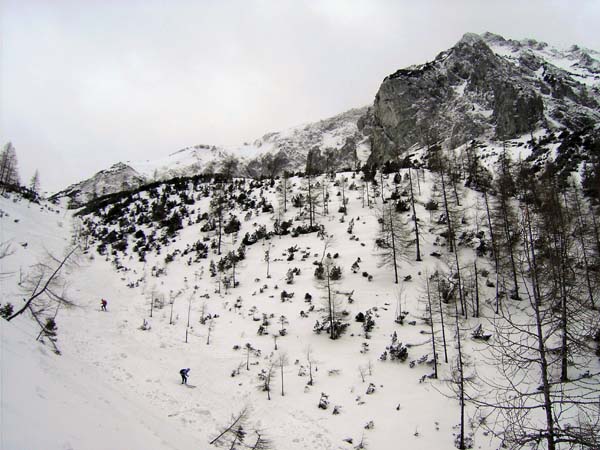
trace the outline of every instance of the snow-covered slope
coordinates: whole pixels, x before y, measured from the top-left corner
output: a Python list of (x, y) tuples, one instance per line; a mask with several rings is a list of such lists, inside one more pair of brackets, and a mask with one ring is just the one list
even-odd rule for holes
[[(209, 274), (208, 259), (188, 265), (188, 257), (179, 254), (198, 240), (200, 224), (185, 227), (158, 253), (149, 251), (143, 264), (131, 250), (116, 257), (121, 268), (115, 272), (115, 260), (98, 255), (92, 247), (69, 278), (69, 292), (78, 307), (61, 309), (57, 317), (59, 356), (35, 341), (35, 332), (26, 316), (5, 325), (4, 356), (4, 422), (13, 431), (5, 432), (5, 449), (38, 448), (211, 448), (208, 444), (230, 420), (230, 416), (249, 406), (246, 441), (251, 443), (258, 430), (274, 442), (274, 448), (297, 449), (350, 449), (363, 441), (380, 450), (397, 448), (399, 440), (415, 449), (451, 449), (457, 421), (456, 401), (445, 397), (423, 379), (431, 372), (424, 329), (419, 278), (428, 266), (408, 263), (402, 267), (402, 276), (411, 275), (414, 281), (405, 283), (401, 303), (413, 325), (400, 326), (393, 321), (398, 313), (397, 294), (389, 268), (379, 268), (372, 242), (378, 228), (376, 213), (363, 205), (359, 190), (348, 190), (348, 207), (355, 224), (352, 235), (347, 233), (348, 224), (333, 215), (324, 222), (333, 239), (327, 251), (341, 254), (337, 259), (345, 275), (335, 288), (348, 313), (350, 329), (336, 342), (313, 332), (314, 322), (321, 319), (322, 289), (315, 282), (313, 261), (320, 259), (324, 243), (316, 234), (260, 242), (248, 247), (246, 259), (238, 266), (239, 287), (226, 293)], [(259, 374), (281, 355), (288, 357), (284, 369), (284, 396), (279, 366), (272, 386), (271, 401), (259, 387)], [(404, 363), (378, 360), (396, 330), (400, 341), (411, 344), (409, 360)], [(59, 239), (67, 246), (71, 215), (61, 210), (35, 218), (44, 230), (61, 216)], [(354, 315), (370, 309), (377, 324), (368, 340)], [(33, 241), (27, 228), (8, 227), (3, 217), (4, 239)], [(2, 198), (1, 209), (11, 209), (10, 217), (26, 217), (27, 205)], [(269, 214), (255, 213), (243, 226), (240, 236), (262, 223), (271, 227)], [(191, 367), (190, 388), (181, 387), (178, 372), (181, 367)], [(31, 423), (42, 423), (43, 436), (19, 432)], [(270, 318), (269, 334), (256, 335), (264, 313)], [(308, 385), (307, 351), (310, 347), (314, 384)], [(301, 270), (291, 285), (285, 284), (286, 273), (294, 267)], [(266, 277), (264, 250), (271, 251), (270, 278)], [(317, 408), (323, 392), (328, 396), (330, 406), (325, 410)], [(353, 274), (349, 266), (360, 257), (361, 272)], [(2, 260), (4, 265), (18, 265), (17, 254)], [(208, 198), (196, 203), (197, 213), (206, 211)], [(99, 298), (108, 298), (108, 312), (100, 311)], [(288, 261), (290, 245), (299, 248), (293, 261)], [(283, 290), (296, 295), (283, 303), (280, 298)], [(225, 241), (225, 249), (238, 248), (229, 236)], [(157, 299), (151, 318), (149, 309), (151, 296)], [(287, 335), (273, 339), (283, 325)], [(308, 291), (314, 297), (311, 304), (303, 299)], [(215, 317), (201, 325), (202, 314)], [(373, 275), (373, 282), (361, 275), (362, 270)], [(18, 277), (14, 274), (3, 282), (14, 283)], [(175, 255), (172, 263), (164, 263), (168, 254)], [(433, 251), (432, 243), (426, 244), (423, 252)], [(430, 196), (424, 185), (421, 199)], [(253, 347), (247, 360), (246, 343)], [(375, 392), (366, 394), (371, 382)], [(139, 329), (145, 320), (149, 329)], [(7, 298), (18, 303), (16, 294)], [(274, 191), (266, 195), (274, 202)], [(142, 228), (150, 235), (151, 225)], [(42, 440), (52, 445), (40, 447)], [(337, 208), (335, 199), (329, 208)], [(190, 328), (186, 327), (190, 310)]]
[[(306, 233), (306, 210), (288, 205), (288, 212), (273, 208), (281, 197), (271, 182), (239, 181), (228, 186), (183, 180), (92, 203), (76, 217), (53, 205), (50, 209), (0, 197), (2, 241), (27, 242), (29, 251), (55, 239), (54, 252), (69, 245), (72, 228), (85, 251), (69, 274), (68, 293), (77, 306), (60, 309), (57, 316), (59, 356), (35, 341), (37, 331), (26, 315), (3, 327), (3, 430), (4, 448), (93, 448), (208, 448), (239, 412), (247, 409), (244, 442), (252, 447), (259, 435), (271, 439), (274, 448), (326, 450), (371, 448), (389, 450), (402, 446), (418, 450), (454, 448), (461, 415), (456, 395), (457, 332), (461, 337), (466, 376), (478, 382), (467, 384), (467, 395), (478, 399), (491, 384), (502, 380), (497, 364), (490, 359), (496, 336), (491, 336), (491, 348), (470, 335), (480, 324), (489, 333), (496, 322), (494, 265), (488, 253), (480, 256), (476, 251), (484, 242), (489, 249), (482, 194), (457, 185), (461, 219), (457, 253), (469, 295), (464, 316), (456, 314), (459, 300), (443, 300), (439, 284), (453, 290), (455, 255), (448, 253), (444, 234), (448, 228), (440, 211), (426, 211), (425, 204), (440, 196), (433, 174), (422, 170), (413, 172), (417, 216), (420, 224), (422, 261), (415, 261), (414, 245), (403, 247), (397, 285), (392, 267), (380, 265), (384, 244), (374, 245), (380, 229), (381, 191), (351, 172), (312, 180), (329, 192), (329, 210), (317, 219), (323, 232)], [(316, 264), (328, 255), (343, 275), (332, 287), (349, 325), (344, 335), (335, 340), (313, 331), (326, 313), (327, 288), (314, 277)], [(486, 430), (503, 426), (488, 420), (468, 404), (465, 437), (476, 449), (498, 449), (502, 442)], [(240, 218), (240, 231), (224, 234), (221, 256), (217, 252), (211, 197), (227, 193), (231, 213)], [(437, 271), (442, 275), (433, 291), (433, 313), (445, 316), (445, 325), (435, 318), (439, 378), (434, 380), (427, 286), (426, 280)], [(408, 201), (407, 169), (398, 175), (377, 176), (390, 209), (393, 196)], [(2, 302), (20, 303), (17, 271), (2, 279)], [(516, 319), (529, 320), (528, 303), (502, 297), (502, 310), (510, 310)], [(293, 233), (253, 238), (254, 233), (274, 230), (276, 219), (292, 221)], [(1, 269), (26, 267), (23, 249), (0, 260)], [(406, 361), (390, 360), (390, 345), (400, 342), (406, 346)], [(244, 250), (234, 269), (222, 264), (225, 256)], [(306, 180), (292, 176), (290, 197), (301, 192)], [(179, 369), (191, 367), (189, 386), (180, 385)], [(215, 444), (237, 449), (229, 432)], [(370, 331), (355, 317), (368, 313), (374, 322)], [(44, 438), (37, 434), (20, 432), (38, 422)], [(479, 287), (479, 317), (475, 317), (474, 284)], [(266, 374), (273, 368), (269, 395), (264, 389)], [(409, 227), (412, 214), (404, 211), (397, 216)], [(569, 370), (574, 380), (584, 375), (576, 365)], [(108, 312), (100, 311), (100, 298), (108, 299)], [(598, 362), (589, 360), (590, 373), (598, 370)], [(346, 197), (347, 215), (339, 211)], [(479, 281), (473, 275), (474, 262), (478, 267)]]
[(48, 450), (83, 449), (87, 450), (172, 449), (194, 448), (196, 441), (180, 431), (178, 423), (165, 423), (163, 412), (153, 410), (148, 402), (117, 385), (113, 381), (101, 367), (83, 362), (77, 355), (64, 354), (60, 357), (35, 341), (36, 332), (24, 323), (15, 324), (0, 320), (1, 358), (1, 399), (0, 406), (2, 413), (0, 441), (0, 448), (7, 450), (43, 449)]
[[(332, 239), (327, 250), (343, 269), (343, 279), (334, 287), (348, 313), (350, 328), (340, 340), (333, 341), (312, 331), (316, 321), (322, 321), (322, 298), (326, 295), (314, 280), (314, 261), (320, 259), (326, 242), (315, 234), (277, 237), (246, 246), (245, 259), (238, 263), (236, 279), (240, 287), (227, 291), (220, 283), (223, 278), (210, 276), (210, 260), (220, 261), (212, 250), (205, 259), (192, 250), (213, 233), (201, 231), (207, 219), (197, 220), (207, 211), (210, 198), (203, 195), (204, 186), (187, 185), (184, 192), (198, 192), (192, 205), (181, 199), (176, 191), (163, 187), (141, 194), (131, 204), (126, 197), (110, 205), (100, 206), (99, 216), (84, 216), (89, 228), (100, 231), (105, 226), (118, 231), (114, 248), (122, 248), (121, 239), (126, 238), (128, 251), (111, 256), (111, 245), (103, 250), (122, 277), (121, 287), (101, 289), (111, 299), (110, 316), (120, 315), (107, 331), (113, 343), (117, 337), (126, 350), (119, 357), (109, 344), (91, 344), (81, 355), (103, 356), (99, 363), (117, 380), (153, 400), (157, 409), (170, 410), (173, 400), (198, 399), (184, 414), (193, 424), (199, 420), (213, 428), (199, 432), (199, 440), (209, 441), (228, 416), (252, 404), (249, 429), (259, 428), (275, 442), (277, 448), (347, 449), (359, 444), (362, 438), (376, 449), (396, 448), (399, 440), (414, 449), (453, 448), (457, 409), (456, 401), (439, 394), (438, 389), (450, 395), (450, 390), (444, 383), (433, 385), (425, 381), (431, 373), (431, 350), (427, 342), (422, 277), (445, 264), (428, 254), (440, 249), (433, 231), (423, 231), (423, 250), (427, 262), (414, 264), (414, 254), (407, 254), (400, 276), (413, 279), (402, 284), (403, 292), (393, 282), (393, 271), (388, 267), (381, 268), (373, 242), (379, 228), (376, 211), (364, 205), (360, 180), (355, 180), (355, 186), (346, 192), (350, 214), (343, 222), (335, 212), (322, 221)], [(177, 204), (187, 204), (185, 213), (178, 209), (184, 228), (164, 240), (166, 228), (155, 222), (140, 227), (146, 237), (120, 234), (119, 217), (142, 223), (144, 214), (164, 195)], [(254, 206), (245, 211), (241, 207), (231, 212), (246, 219), (237, 235), (226, 235), (222, 255), (239, 248), (241, 237), (261, 227), (272, 228), (271, 215)], [(285, 396), (280, 393), (281, 376), (274, 380), (270, 400), (259, 388), (259, 375), (284, 353), (289, 361), (284, 368)], [(378, 360), (396, 331), (400, 340), (410, 346), (410, 358), (406, 363)], [(190, 392), (172, 391), (178, 367), (192, 367), (192, 383), (198, 387)], [(252, 189), (245, 197), (259, 202), (261, 197), (275, 205), (277, 193), (265, 183)], [(137, 369), (149, 356), (135, 349), (147, 345), (154, 349), (151, 358), (155, 363), (140, 386)], [(370, 309), (377, 325), (368, 338), (354, 316)], [(423, 181), (417, 214), (427, 217), (422, 205), (431, 195), (431, 183)], [(311, 346), (315, 384), (308, 385), (307, 350)], [(399, 307), (408, 313), (404, 327), (394, 322)], [(331, 403), (327, 411), (317, 408), (323, 392)], [(285, 282), (289, 269), (300, 269), (291, 285)], [(266, 334), (258, 335), (257, 330), (266, 317), (270, 323)], [(158, 298), (158, 307), (149, 319), (150, 297)], [(191, 306), (189, 344), (185, 343), (187, 315)], [(268, 248), (270, 252), (269, 279), (263, 254)], [(359, 272), (353, 274), (349, 266), (360, 257)], [(493, 445), (489, 437), (479, 437), (482, 448)], [(198, 323), (202, 314), (216, 317), (212, 322)], [(340, 199), (332, 196), (330, 211), (338, 209)], [(332, 182), (321, 179), (333, 195), (337, 190)], [(152, 328), (147, 332), (137, 329), (145, 319)], [(295, 295), (290, 300), (280, 301), (283, 290)], [(298, 190), (302, 180), (294, 178), (289, 181)], [(289, 218), (297, 217), (299, 210), (290, 208)], [(347, 230), (351, 218), (355, 221), (351, 235)], [(273, 340), (283, 326), (287, 334)], [(247, 360), (246, 343), (254, 349)], [(304, 300), (306, 292), (313, 297), (312, 303)], [(477, 202), (470, 195), (464, 205)], [(289, 247), (297, 248), (291, 261)], [(366, 394), (371, 382), (376, 392)], [(480, 344), (466, 343), (469, 348), (479, 348)], [(90, 243), (94, 248), (100, 241), (94, 238)], [(372, 282), (362, 272), (373, 275)], [(428, 221), (437, 231), (440, 226)], [(352, 438), (353, 446), (343, 440)], [(331, 415), (335, 407), (340, 414)]]
[[(32, 320), (23, 316), (11, 322), (0, 319), (0, 411), (0, 447), (4, 450), (45, 449), (51, 450), (78, 449), (170, 449), (193, 448), (194, 441), (178, 431), (178, 424), (165, 425), (162, 414), (155, 414), (145, 400), (114, 384), (105, 371), (96, 364), (83, 361), (76, 352), (65, 351), (60, 356), (53, 353), (53, 348), (35, 341), (39, 330)], [(35, 264), (49, 261), (49, 253), (60, 258), (72, 241), (71, 213), (62, 207), (44, 202), (40, 204), (31, 203), (14, 195), (2, 195), (0, 199), (0, 244), (9, 250), (8, 255), (0, 259), (0, 302), (4, 306), (8, 301), (18, 308), (25, 293), (19, 281), (31, 273)], [(59, 333), (86, 335), (88, 327), (94, 323), (88, 319), (73, 323), (74, 328), (63, 327), (62, 317), (58, 315)], [(67, 287), (68, 296), (73, 298), (85, 316), (89, 311), (82, 297), (89, 298), (94, 290), (89, 287), (82, 292)], [(69, 271), (69, 276), (75, 278), (80, 276), (85, 263), (77, 269)], [(82, 281), (94, 285), (94, 275)], [(88, 335), (89, 339), (102, 340), (101, 336)]]

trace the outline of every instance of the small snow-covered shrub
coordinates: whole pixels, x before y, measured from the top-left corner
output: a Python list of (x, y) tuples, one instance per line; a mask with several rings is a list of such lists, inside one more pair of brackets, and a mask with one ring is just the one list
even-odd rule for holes
[(400, 199), (396, 204), (396, 212), (408, 212), (410, 209), (410, 207), (407, 201)]
[(342, 275), (342, 271), (340, 267), (338, 266), (333, 266), (330, 271), (330, 276), (331, 280), (337, 280), (341, 279)]
[(10, 303), (6, 303), (5, 305), (0, 308), (0, 316), (6, 319), (8, 319), (13, 313), (14, 308), (12, 304)]
[(324, 410), (328, 409), (329, 405), (329, 402), (328, 395), (324, 393), (321, 393), (321, 396), (318, 405), (319, 408)]
[(384, 361), (388, 359), (388, 355), (390, 360), (398, 360), (403, 362), (407, 359), (408, 355), (408, 348), (401, 342), (397, 340), (397, 334), (395, 331), (392, 336), (392, 341), (390, 345), (386, 347), (386, 349), (380, 357), (380, 360)]
[(232, 215), (230, 218), (229, 222), (224, 226), (223, 230), (225, 234), (230, 234), (239, 231), (241, 227), (241, 223), (237, 217)]
[(375, 326), (375, 322), (373, 318), (372, 319), (372, 314), (370, 310), (367, 310), (367, 311), (364, 316), (363, 327), (365, 333), (371, 332), (374, 326)]
[(426, 202), (424, 206), (427, 211), (434, 211), (438, 210), (439, 206), (438, 202), (432, 199), (427, 202)]
[(324, 267), (322, 264), (318, 263), (317, 267), (314, 272), (314, 275), (316, 279), (323, 280), (324, 278)]

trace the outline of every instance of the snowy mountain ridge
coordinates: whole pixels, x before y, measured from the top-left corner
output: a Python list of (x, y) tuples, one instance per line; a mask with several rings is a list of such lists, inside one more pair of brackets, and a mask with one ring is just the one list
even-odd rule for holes
[(71, 197), (75, 205), (84, 203), (97, 196), (154, 181), (197, 174), (218, 172), (227, 159), (237, 158), (236, 174), (249, 177), (271, 176), (284, 170), (304, 172), (309, 155), (316, 166), (335, 170), (360, 167), (364, 163), (376, 167), (411, 150), (438, 144), (451, 148), (459, 148), (474, 140), (490, 147), (498, 147), (501, 141), (519, 142), (528, 136), (530, 152), (540, 165), (549, 160), (567, 161), (564, 172), (577, 171), (596, 141), (600, 141), (597, 124), (600, 120), (600, 52), (575, 46), (561, 50), (531, 39), (516, 41), (491, 33), (476, 34), (467, 33), (451, 48), (442, 52), (432, 61), (398, 70), (385, 78), (371, 107), (354, 109), (325, 120), (267, 134), (254, 142), (232, 147), (197, 145), (180, 150), (158, 160), (120, 163), (64, 190), (53, 197)]
[(600, 85), (600, 52), (592, 49), (584, 48), (574, 45), (566, 49), (560, 49), (550, 46), (544, 42), (539, 42), (533, 39), (526, 39), (518, 41), (504, 38), (503, 37), (492, 33), (486, 32), (481, 36), (495, 53), (507, 57), (517, 60), (525, 53), (531, 53), (537, 57), (548, 62), (558, 68), (566, 71), (580, 78), (582, 82), (590, 86), (596, 86)]
[(218, 172), (223, 161), (233, 157), (239, 160), (237, 171), (238, 175), (256, 177), (267, 175), (265, 157), (279, 157), (283, 160), (280, 170), (305, 171), (307, 155), (311, 149), (334, 150), (341, 155), (338, 159), (348, 167), (365, 162), (369, 154), (369, 146), (365, 136), (358, 131), (357, 121), (367, 111), (365, 107), (351, 110), (330, 118), (292, 128), (281, 132), (271, 132), (251, 143), (230, 147), (223, 147), (199, 144), (176, 151), (163, 158), (155, 160), (121, 162), (53, 195), (53, 198), (69, 197), (77, 206), (96, 197), (138, 187), (146, 183), (178, 177), (190, 176), (201, 173), (213, 173)]

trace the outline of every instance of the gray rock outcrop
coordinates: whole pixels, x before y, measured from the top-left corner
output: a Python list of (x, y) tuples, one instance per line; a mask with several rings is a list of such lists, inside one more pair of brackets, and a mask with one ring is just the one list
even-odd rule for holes
[[(376, 165), (400, 155), (413, 145), (424, 146), (443, 143), (453, 148), (474, 138), (511, 139), (548, 125), (548, 120), (558, 121), (567, 126), (578, 126), (598, 117), (598, 94), (592, 93), (571, 73), (550, 63), (541, 53), (548, 45), (531, 40), (522, 42), (508, 41), (499, 36), (488, 33), (481, 36), (468, 33), (452, 48), (439, 54), (432, 62), (399, 70), (385, 78), (375, 98), (374, 104), (358, 122), (360, 130), (370, 137), (372, 152), (368, 162)], [(574, 64), (587, 67), (587, 75), (593, 72), (597, 61), (577, 47), (578, 56)]]

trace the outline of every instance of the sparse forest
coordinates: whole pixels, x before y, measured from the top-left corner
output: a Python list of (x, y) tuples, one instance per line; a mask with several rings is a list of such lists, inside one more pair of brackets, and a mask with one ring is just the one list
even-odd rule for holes
[[(212, 347), (224, 331), (224, 317), (233, 314), (256, 322), (256, 337), (236, 347), (244, 354), (230, 375), (236, 378), (255, 371), (256, 385), (272, 399), (276, 378), (283, 397), (295, 386), (284, 386), (294, 359), (309, 388), (320, 381), (312, 355), (289, 354), (288, 343), (309, 327), (333, 341), (361, 338), (360, 355), (376, 352), (378, 362), (360, 366), (360, 380), (374, 379), (378, 364), (403, 364), (409, 369), (419, 367), (417, 379), (457, 401), (455, 447), (471, 448), (485, 431), (511, 449), (526, 445), (557, 450), (569, 444), (591, 449), (598, 445), (598, 404), (594, 393), (598, 380), (597, 362), (599, 255), (594, 195), (549, 164), (538, 171), (526, 161), (513, 162), (504, 149), (491, 172), (466, 148), (467, 165), (454, 164), (457, 156), (434, 146), (404, 167), (389, 165), (379, 168), (371, 179), (361, 172), (319, 173), (308, 164), (309, 174), (280, 174), (260, 180), (206, 175), (176, 179), (93, 200), (77, 213), (82, 229), (80, 243), (89, 255), (105, 258), (126, 280), (130, 290), (144, 292), (151, 303), (145, 325), (153, 313), (170, 305), (170, 324), (174, 324), (175, 290), (189, 296), (186, 343), (200, 333)], [(204, 296), (199, 326), (188, 323), (200, 299)], [(246, 436), (239, 430), (228, 439), (233, 449), (245, 442)], [(185, 267), (184, 284), (164, 284)], [(425, 347), (416, 347), (412, 328), (429, 341)], [(384, 295), (379, 302), (364, 296), (371, 288)], [(324, 392), (317, 406), (327, 410), (330, 398)], [(258, 270), (249, 260), (265, 263), (267, 268)], [(383, 318), (389, 309), (396, 309), (393, 318)]]

